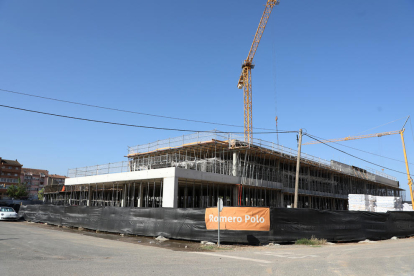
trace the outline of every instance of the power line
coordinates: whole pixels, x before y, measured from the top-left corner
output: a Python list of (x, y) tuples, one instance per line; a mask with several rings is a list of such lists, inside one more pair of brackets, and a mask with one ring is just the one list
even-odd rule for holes
[[(10, 90), (0, 89), (0, 91), (15, 94), (32, 97), (43, 99), (60, 102), (90, 107), (108, 110), (135, 114), (149, 116), (169, 119), (185, 121), (192, 122), (207, 124), (215, 125), (219, 125), (231, 127), (242, 127), (244, 126), (228, 124), (203, 121), (190, 119), (180, 118), (168, 116), (138, 112), (134, 111), (115, 108), (100, 106), (96, 105), (77, 102), (65, 100), (42, 96), (32, 94), (13, 91)], [(257, 128), (255, 129), (268, 130), (272, 130), (274, 129), (261, 128)]]
[[(405, 161), (391, 158), (389, 157), (384, 156), (370, 152), (366, 151), (356, 148), (344, 145), (337, 142), (332, 142), (330, 143), (334, 143), (340, 146), (346, 147), (351, 149), (359, 151), (376, 156), (391, 160), (403, 163), (405, 163)], [(314, 135), (313, 136), (322, 140), (328, 140)], [(408, 164), (414, 165), (414, 163), (410, 163)]]
[(382, 168), (402, 174), (406, 175), (407, 173), (396, 170), (380, 165), (377, 164), (361, 158), (351, 154), (339, 149), (327, 144), (328, 143), (323, 142), (320, 140), (309, 134), (305, 133), (303, 134), (325, 145), (343, 153), (360, 160), (371, 164)]
[[(182, 129), (168, 128), (149, 126), (136, 125), (121, 123), (112, 122), (90, 119), (76, 117), (57, 114), (38, 111), (3, 105), (0, 104), (0, 107), (3, 107), (11, 109), (29, 112), (46, 115), (64, 118), (79, 120), (91, 122), (108, 124), (115, 125), (132, 127), (141, 128), (155, 129), (160, 130), (178, 131), (185, 132), (211, 132), (213, 131), (198, 130), (190, 130)], [(214, 131), (216, 133), (225, 133), (244, 134), (244, 132), (232, 132)], [(254, 134), (273, 134), (277, 132), (275, 132), (257, 132)], [(278, 133), (295, 133), (298, 131), (282, 131)]]

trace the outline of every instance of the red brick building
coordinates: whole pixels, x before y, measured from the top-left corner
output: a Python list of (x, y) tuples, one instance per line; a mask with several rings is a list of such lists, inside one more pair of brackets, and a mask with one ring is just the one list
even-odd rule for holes
[(38, 199), (38, 191), (40, 191), (48, 182), (48, 178), (49, 172), (46, 170), (36, 169), (26, 168), (22, 168), (20, 177), (21, 179), (21, 183), (26, 183), (29, 194), (29, 199)]
[(15, 160), (2, 159), (0, 156), (0, 199), (5, 198), (7, 197), (6, 193), (9, 186), (18, 184), (21, 171), (23, 165), (18, 162), (17, 159)]

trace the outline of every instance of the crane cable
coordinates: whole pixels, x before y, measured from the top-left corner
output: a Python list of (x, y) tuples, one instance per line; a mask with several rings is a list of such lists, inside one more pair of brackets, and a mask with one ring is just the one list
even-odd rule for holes
[[(271, 34), (272, 42), (272, 63), (273, 83), (274, 95), (275, 115), (276, 132), (278, 131), (278, 120), (277, 97), (277, 90), (276, 83), (277, 85), (276, 78), (276, 45), (274, 32), (271, 31), (274, 27), (275, 26), (271, 24), (269, 25), (271, 28), (270, 33), (274, 34), (272, 36)], [(279, 137), (277, 132), (276, 134), (277, 136), (277, 145), (279, 145)]]
[(390, 124), (403, 119), (408, 118), (406, 117), (402, 117), (402, 118), (395, 120), (379, 126), (366, 130), (356, 134), (357, 135), (358, 135), (365, 132), (376, 129), (383, 126)]
[[(392, 158), (380, 155), (367, 151), (356, 148), (349, 146), (341, 144), (338, 142), (332, 142), (330, 143), (334, 143), (340, 146), (345, 147), (358, 151), (362, 152), (376, 156), (380, 157), (394, 161), (398, 162), (405, 163), (405, 161)], [(315, 136), (317, 135), (312, 135), (315, 137), (322, 140), (328, 140), (321, 137)], [(410, 163), (408, 164), (414, 165), (414, 163)]]
[(412, 123), (411, 116), (410, 118), (410, 123), (412, 135), (413, 141), (414, 143), (414, 133)]
[[(338, 151), (355, 158), (360, 160), (371, 164), (382, 168), (402, 174), (407, 175), (407, 173), (396, 170), (380, 165), (364, 159), (351, 154), (339, 149), (327, 144), (328, 143), (326, 143), (307, 133), (302, 134), (305, 135), (312, 139), (313, 139), (321, 143)], [(411, 178), (411, 175), (410, 176)]]

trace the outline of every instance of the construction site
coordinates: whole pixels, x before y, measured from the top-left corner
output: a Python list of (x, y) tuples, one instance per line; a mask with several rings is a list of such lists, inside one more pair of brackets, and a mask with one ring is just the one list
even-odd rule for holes
[[(241, 66), (241, 72), (234, 81), (234, 87), (243, 90), (243, 125), (208, 122), (204, 118), (196, 120), (165, 116), (78, 103), (78, 105), (192, 122), (244, 128), (244, 131), (190, 130), (190, 124), (182, 128), (171, 128), (126, 124), (39, 112), (43, 114), (91, 122), (159, 130), (186, 134), (155, 141), (143, 138), (146, 132), (136, 133), (129, 137), (141, 137), (140, 145), (129, 147), (123, 158), (120, 162), (69, 169), (64, 183), (56, 183), (45, 187), (42, 205), (22, 206), (20, 214), (24, 219), (30, 221), (124, 235), (152, 236), (158, 239), (177, 239), (216, 243), (220, 247), (220, 242), (250, 244), (257, 245), (278, 242), (291, 243), (303, 239), (320, 239), (345, 242), (410, 237), (414, 235), (414, 214), (412, 205), (405, 201), (405, 193), (396, 177), (385, 174), (384, 170), (406, 175), (410, 196), (413, 203), (412, 181), (404, 139), (405, 126), (411, 117), (405, 117), (391, 122), (406, 119), (400, 130), (360, 135), (360, 134), (389, 124), (384, 124), (359, 133), (358, 135), (334, 139), (324, 139), (311, 134), (299, 125), (297, 130), (279, 130), (278, 124), (279, 116), (275, 117), (275, 128), (264, 125), (253, 127), (252, 72), (256, 65), (254, 58), (273, 9), (279, 4), (279, 0), (267, 0), (249, 51)], [(397, 134), (401, 138), (404, 161), (388, 158), (405, 164), (405, 170), (372, 162), (335, 147), (329, 144), (361, 139), (373, 139)], [(376, 170), (340, 161), (340, 157), (328, 160), (302, 152), (302, 145), (323, 144), (357, 160), (358, 164), (368, 163), (380, 169)], [(281, 133), (296, 135), (297, 148), (284, 147), (278, 142)], [(292, 112), (290, 122), (301, 124), (302, 117)], [(274, 134), (275, 142), (258, 139), (263, 134)], [(353, 148), (383, 158), (387, 157), (364, 150)], [(225, 118), (226, 110), (222, 111), (217, 118)], [(288, 106), (289, 112), (298, 106)], [(313, 140), (303, 142), (304, 136)], [(336, 110), (328, 114), (334, 118)], [(342, 127), (336, 121), (332, 126)], [(328, 154), (319, 150), (318, 155)], [(173, 98), (177, 103), (182, 98)]]
[(3, 134), (0, 138), (0, 197), (0, 275), (180, 275), (414, 275), (414, 263), (408, 262), (414, 255), (414, 197), (410, 167), (414, 165), (414, 123), (411, 117), (414, 94), (413, 64), (414, 32), (414, 1), (299, 1), (277, 0), (240, 1), (0, 1), (2, 49), (0, 100)]
[[(143, 207), (202, 208), (216, 206), (218, 197), (223, 198), (225, 206), (248, 206), (293, 207), (295, 188), (297, 156), (296, 151), (271, 142), (255, 139), (251, 144), (244, 142), (242, 138), (229, 134), (212, 132), (190, 134), (128, 148), (128, 161), (73, 169), (69, 169), (63, 192), (61, 186), (47, 189), (45, 194), (47, 203), (93, 206)], [(399, 187), (399, 182), (393, 177), (380, 172), (366, 170), (332, 160), (328, 161), (302, 153), (300, 159), (300, 166), (298, 184), (298, 208), (310, 208), (324, 210), (348, 210), (348, 194), (366, 194), (382, 196), (401, 196), (404, 192)]]
[[(244, 107), (244, 136), (240, 137), (230, 133), (216, 131), (202, 132), (171, 138), (129, 148), (126, 161), (110, 164), (70, 169), (64, 186), (48, 187), (45, 192), (46, 201), (50, 203), (75, 205), (98, 206), (137, 207), (205, 208), (217, 205), (218, 198), (222, 198), (225, 206), (255, 206), (305, 208), (324, 210), (348, 210), (348, 194), (366, 194), (376, 196), (404, 197), (404, 191), (400, 188), (397, 179), (382, 172), (357, 167), (332, 160), (325, 160), (301, 152), (302, 140), (302, 130), (299, 131), (298, 151), (276, 144), (253, 137), (252, 94), (252, 82), (251, 71), (255, 65), (253, 60), (273, 8), (279, 4), (279, 0), (267, 0), (262, 16), (247, 57), (242, 64), (241, 73), (236, 87), (243, 89)], [(404, 127), (399, 131), (324, 141), (323, 143), (383, 136), (401, 133), (410, 192), (412, 198), (412, 181), (410, 176), (403, 138)], [(276, 134), (278, 129), (276, 116)]]

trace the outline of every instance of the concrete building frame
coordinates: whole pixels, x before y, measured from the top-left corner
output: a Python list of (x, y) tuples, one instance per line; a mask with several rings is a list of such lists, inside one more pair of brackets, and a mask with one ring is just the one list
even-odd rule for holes
[[(296, 166), (296, 156), (294, 150), (262, 140), (255, 140), (253, 144), (248, 144), (230, 134), (213, 133), (192, 134), (135, 147), (129, 148), (127, 162), (73, 169), (68, 171), (69, 178), (65, 180), (65, 193), (47, 194), (47, 200), (54, 202), (63, 201), (68, 204), (99, 206), (191, 208), (203, 208), (216, 206), (218, 196), (223, 198), (225, 206), (255, 206), (288, 207), (293, 204), (293, 200)], [(375, 172), (334, 161), (328, 161), (302, 153), (299, 180), (299, 208), (309, 208), (333, 210), (346, 210), (348, 194), (364, 194), (401, 196), (402, 192), (396, 179), (381, 172)]]

